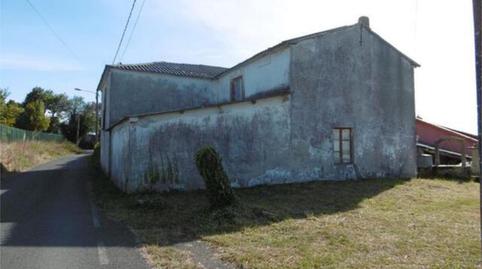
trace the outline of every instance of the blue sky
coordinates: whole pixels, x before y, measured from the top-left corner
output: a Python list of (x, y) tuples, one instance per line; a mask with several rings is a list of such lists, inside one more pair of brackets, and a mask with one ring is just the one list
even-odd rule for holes
[[(476, 132), (475, 84), (473, 53), (472, 13), (470, 0), (392, 0), (343, 0), (335, 1), (303, 0), (294, 1), (284, 0), (147, 0), (129, 46), (120, 61), (126, 63), (162, 61), (209, 64), (229, 67), (282, 40), (343, 25), (354, 24), (361, 15), (369, 15), (372, 29), (399, 49), (420, 63), (422, 67), (416, 70), (416, 96), (417, 114), (430, 121), (474, 133)], [(6, 87), (10, 90), (12, 99), (19, 101), (36, 85), (59, 92), (84, 96), (88, 100), (94, 100), (93, 95), (73, 91), (75, 87), (91, 90), (95, 90), (104, 66), (111, 63), (133, 0), (30, 0), (74, 53), (70, 52), (59, 42), (25, 0), (1, 0), (0, 12), (0, 87)], [(126, 38), (125, 45), (143, 0), (138, 0)]]
[[(11, 98), (20, 101), (31, 88), (38, 85), (59, 92), (65, 92), (70, 95), (76, 94), (92, 100), (90, 95), (72, 91), (75, 87), (91, 90), (95, 89), (105, 64), (111, 64), (131, 3), (130, 1), (93, 1), (89, 0), (77, 1), (48, 1), (30, 0), (73, 51), (74, 55), (58, 41), (25, 0), (2, 0), (0, 24), (1, 30), (0, 87), (8, 87), (11, 93)], [(181, 24), (172, 15), (156, 16), (149, 11), (149, 1), (145, 6), (128, 49), (121, 60), (127, 62), (146, 62), (164, 59), (189, 62), (195, 59), (200, 50), (207, 48), (215, 49), (219, 45), (207, 38), (201, 38), (210, 34), (202, 27), (193, 27), (187, 24)], [(139, 0), (138, 9), (143, 0)]]

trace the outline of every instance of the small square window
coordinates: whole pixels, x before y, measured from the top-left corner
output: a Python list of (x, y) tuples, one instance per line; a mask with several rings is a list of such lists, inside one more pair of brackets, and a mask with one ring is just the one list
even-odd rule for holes
[(344, 163), (352, 163), (352, 128), (333, 128), (333, 148), (335, 163), (341, 164)]
[(244, 84), (242, 75), (231, 80), (230, 99), (232, 101), (241, 101), (244, 99), (245, 95), (244, 90)]

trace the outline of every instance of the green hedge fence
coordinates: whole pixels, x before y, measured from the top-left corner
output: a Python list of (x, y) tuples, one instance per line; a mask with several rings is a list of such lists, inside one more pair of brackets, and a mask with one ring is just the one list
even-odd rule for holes
[(0, 124), (0, 142), (7, 142), (30, 141), (55, 141), (59, 142), (64, 141), (63, 135), (50, 133), (39, 132), (20, 129)]

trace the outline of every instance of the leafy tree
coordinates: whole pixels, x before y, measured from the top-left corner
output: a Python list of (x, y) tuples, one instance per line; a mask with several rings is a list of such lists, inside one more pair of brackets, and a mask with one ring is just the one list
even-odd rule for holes
[(66, 94), (55, 94), (47, 98), (46, 107), (46, 109), (49, 110), (52, 117), (59, 116), (60, 113), (68, 112), (71, 106), (71, 102)]
[(29, 102), (25, 105), (25, 109), (23, 113), (22, 113), (17, 121), (16, 125), (21, 128), (29, 130), (40, 131), (45, 131), (49, 126), (50, 119), (45, 115), (45, 106), (42, 100), (37, 100)]
[[(51, 90), (46, 90), (40, 87), (34, 87), (26, 96), (23, 104), (24, 108), (28, 104), (35, 101), (40, 100), (44, 103), (44, 113), (47, 113), (50, 117), (50, 123), (47, 131), (57, 133), (61, 132), (60, 127), (61, 122), (69, 118), (72, 106), (71, 102), (75, 99), (77, 101), (77, 107), (81, 107), (83, 104), (82, 98), (78, 97), (74, 97), (74, 99), (69, 99), (66, 94), (56, 94)], [(25, 124), (25, 119), (22, 119), (21, 122)]]
[(63, 109), (67, 100), (68, 103), (68, 97), (64, 94), (56, 94), (51, 90), (46, 90), (40, 87), (36, 86), (27, 94), (23, 103), (23, 106), (25, 106), (29, 103), (39, 100), (44, 101), (44, 109), (49, 110), (52, 116)]
[(43, 102), (44, 102), (44, 110), (45, 108), (46, 101), (49, 97), (49, 94), (54, 92), (50, 91), (48, 92), (50, 93), (46, 93), (46, 89), (45, 91), (43, 88), (36, 86), (27, 94), (23, 103), (22, 104), (25, 108), (27, 105), (28, 104), (39, 100)]
[(3, 124), (10, 126), (14, 126), (16, 121), (19, 116), (23, 111), (23, 109), (20, 104), (19, 104), (12, 100), (6, 102), (8, 96), (9, 96), (10, 92), (6, 89), (0, 89), (0, 123)]
[(82, 115), (84, 118), (84, 123), (88, 132), (92, 132), (95, 131), (96, 118), (95, 113), (95, 102), (89, 102), (91, 103), (87, 103), (84, 107)]
[(63, 122), (60, 126), (61, 131), (64, 136), (69, 140), (74, 143), (78, 143), (77, 138), (77, 129), (79, 129), (79, 138), (83, 136), (86, 132), (86, 128), (82, 126), (84, 122), (81, 118), (81, 112), (84, 110), (85, 102), (82, 97), (75, 96), (69, 100), (69, 106), (66, 112), (68, 119), (67, 121)]
[(60, 124), (62, 120), (64, 120), (71, 106), (71, 101), (66, 94), (54, 94), (47, 99), (47, 103), (46, 105), (47, 109), (50, 113), (50, 124), (48, 130), (49, 132), (58, 133), (60, 132)]
[(5, 114), (6, 110), (6, 100), (10, 93), (7, 89), (0, 88), (0, 123), (6, 124), (6, 118)]
[(0, 101), (1, 103), (5, 103), (6, 102), (6, 98), (10, 95), (10, 91), (9, 93), (8, 89), (4, 88), (0, 88)]
[(60, 117), (51, 117), (49, 118), (50, 120), (49, 125), (46, 131), (50, 133), (61, 133), (61, 122), (59, 118)]
[(91, 128), (89, 125), (89, 118), (88, 114), (82, 113), (78, 113), (80, 114), (72, 114), (69, 118), (69, 120), (60, 124), (61, 131), (65, 138), (74, 143), (78, 143), (77, 138), (77, 129), (79, 126), (79, 140), (89, 132), (93, 130)]
[(69, 140), (75, 143), (78, 143), (77, 138), (77, 129), (79, 125), (79, 140), (83, 137), (89, 132), (95, 131), (95, 103), (86, 103), (82, 97), (74, 96), (70, 101), (70, 105), (68, 113), (68, 120), (64, 122), (60, 125), (63, 135)]
[(12, 100), (11, 100), (6, 104), (4, 112), (1, 114), (0, 118), (0, 122), (5, 124), (9, 126), (14, 126), (17, 120), (24, 110), (22, 106), (18, 103)]
[(86, 104), (83, 98), (79, 96), (75, 96), (71, 99), (70, 100), (70, 105), (68, 113), (70, 114), (74, 114), (81, 113), (84, 108)]

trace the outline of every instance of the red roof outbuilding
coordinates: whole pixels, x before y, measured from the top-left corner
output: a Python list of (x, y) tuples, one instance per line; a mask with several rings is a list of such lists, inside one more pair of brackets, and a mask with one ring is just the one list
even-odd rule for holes
[[(456, 137), (464, 140), (466, 148), (466, 155), (471, 156), (472, 152), (471, 148), (476, 147), (478, 141), (475, 137), (477, 136), (462, 132), (442, 126), (427, 122), (417, 117), (416, 122), (417, 145), (422, 145), (427, 146), (434, 147), (436, 142), (440, 139), (446, 137)], [(457, 141), (450, 140), (440, 143), (440, 149), (441, 149), (456, 153), (461, 154), (462, 152), (460, 144)]]

